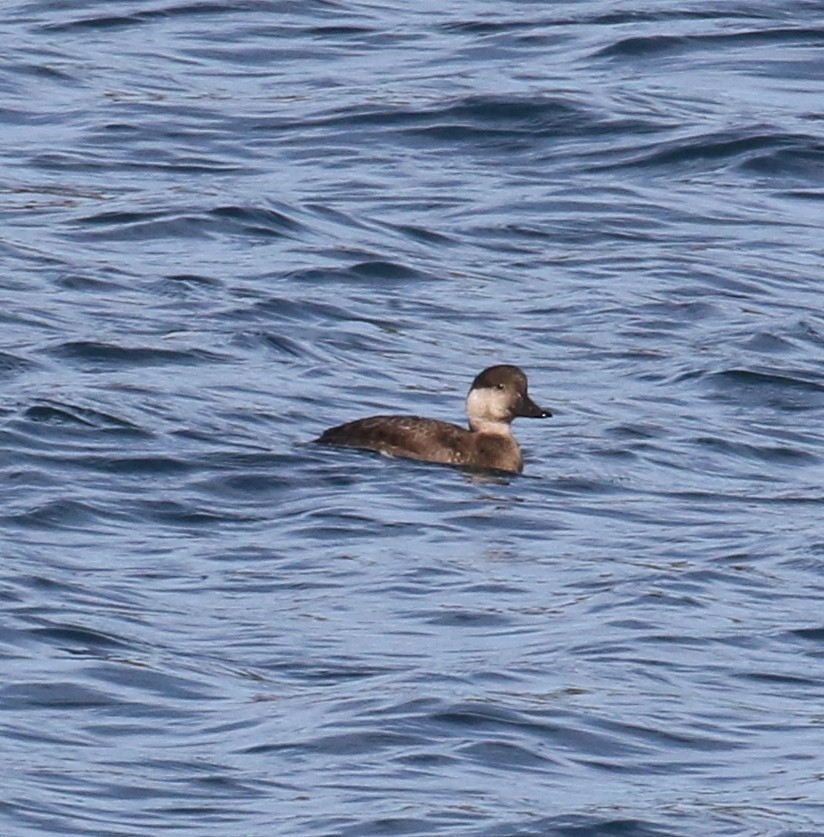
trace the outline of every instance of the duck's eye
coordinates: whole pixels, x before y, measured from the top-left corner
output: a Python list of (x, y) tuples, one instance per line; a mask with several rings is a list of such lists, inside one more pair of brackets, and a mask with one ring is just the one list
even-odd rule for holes
[(504, 390), (504, 388), (505, 388), (503, 383), (500, 383), (496, 385), (496, 389), (500, 390)]

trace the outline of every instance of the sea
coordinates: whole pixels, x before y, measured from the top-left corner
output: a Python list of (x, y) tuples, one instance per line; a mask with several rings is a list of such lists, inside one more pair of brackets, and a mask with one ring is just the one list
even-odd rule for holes
[[(809, 837), (824, 835), (824, 3), (819, 0), (98, 0), (6, 0), (0, 23), (0, 834), (10, 837), (409, 837)], [(464, 423), (464, 397), (475, 374), (501, 362), (524, 368), (533, 399), (554, 417), (513, 423), (525, 456), (523, 475), (474, 471), (312, 443), (324, 428), (370, 414), (413, 414)]]

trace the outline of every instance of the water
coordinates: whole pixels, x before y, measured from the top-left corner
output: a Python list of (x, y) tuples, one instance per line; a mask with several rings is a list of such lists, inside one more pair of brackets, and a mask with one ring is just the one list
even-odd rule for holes
[[(824, 626), (822, 214), (824, 8), (817, 1), (770, 4), (542, 2), (230, 2), (40, 0), (4, 4), (2, 72), (2, 259), (0, 453), (2, 528), (2, 833), (12, 835), (540, 835), (824, 835)], [(529, 372), (533, 397), (556, 417), (516, 425), (527, 459), (523, 477), (495, 477), (306, 444), (326, 426), (373, 412), (416, 412), (459, 422), (466, 387), (481, 367), (516, 362)]]

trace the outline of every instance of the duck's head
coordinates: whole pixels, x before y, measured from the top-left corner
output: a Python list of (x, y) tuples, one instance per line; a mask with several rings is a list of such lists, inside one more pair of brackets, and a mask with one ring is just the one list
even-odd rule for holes
[(509, 433), (509, 425), (515, 417), (545, 418), (551, 417), (552, 413), (539, 407), (529, 396), (527, 376), (519, 367), (512, 365), (497, 365), (485, 369), (474, 379), (466, 400), (466, 408), (470, 426), (473, 431), (500, 432)]

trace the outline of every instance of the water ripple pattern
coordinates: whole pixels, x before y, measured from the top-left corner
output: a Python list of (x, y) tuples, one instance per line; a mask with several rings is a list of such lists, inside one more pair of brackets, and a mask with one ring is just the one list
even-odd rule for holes
[[(188, 834), (209, 837), (561, 836), (816, 835), (824, 833), (824, 486), (823, 5), (815, 0), (763, 3), (429, 0), (414, 3), (310, 0), (10, 0), (3, 7), (0, 329), (1, 735), (4, 754), (0, 833), (21, 836)], [(526, 459), (524, 476), (480, 474), (309, 443), (323, 428), (372, 413), (413, 413), (461, 422), (465, 391), (476, 373), (492, 363), (520, 364), (552, 420), (515, 423)]]

